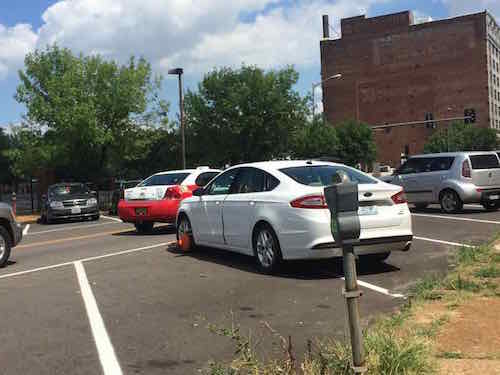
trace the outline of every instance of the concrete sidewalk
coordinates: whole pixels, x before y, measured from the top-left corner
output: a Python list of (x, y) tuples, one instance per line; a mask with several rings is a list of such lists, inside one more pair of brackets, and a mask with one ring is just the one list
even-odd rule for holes
[(30, 224), (35, 223), (39, 220), (40, 216), (41, 215), (35, 214), (31, 214), (33, 215), (16, 215), (16, 219), (19, 223), (26, 224)]

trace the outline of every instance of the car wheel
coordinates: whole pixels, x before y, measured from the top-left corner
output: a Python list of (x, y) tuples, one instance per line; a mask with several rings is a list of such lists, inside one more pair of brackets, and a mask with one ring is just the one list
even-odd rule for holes
[(178, 248), (185, 252), (189, 252), (196, 249), (196, 242), (195, 244), (192, 228), (190, 221), (187, 216), (183, 215), (179, 219), (177, 225), (176, 232), (177, 244)]
[(274, 273), (278, 268), (282, 260), (282, 256), (278, 239), (273, 229), (267, 224), (261, 224), (255, 229), (253, 237), (253, 248), (258, 267), (261, 272), (268, 274)]
[(500, 203), (496, 202), (485, 202), (481, 204), (483, 205), (483, 207), (488, 211), (497, 211), (499, 208), (500, 210)]
[(417, 203), (414, 205), (417, 210), (422, 210), (428, 207), (428, 203)]
[(5, 266), (9, 258), (11, 249), (11, 238), (7, 230), (2, 226), (0, 226), (0, 268)]
[(390, 256), (391, 252), (382, 252), (384, 253), (380, 253), (363, 255), (360, 257), (362, 262), (367, 262), (365, 261), (374, 262), (382, 262), (384, 261)]
[(451, 190), (446, 190), (440, 194), (440, 203), (442, 210), (446, 213), (455, 213), (463, 209), (463, 202), (455, 191)]
[(145, 222), (141, 223), (136, 223), (135, 225), (137, 232), (142, 234), (151, 233), (153, 229), (154, 225), (154, 223), (152, 222)]

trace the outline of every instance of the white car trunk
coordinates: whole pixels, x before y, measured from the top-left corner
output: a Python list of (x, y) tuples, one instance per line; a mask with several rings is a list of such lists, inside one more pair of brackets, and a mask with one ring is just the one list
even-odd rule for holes
[(161, 185), (159, 186), (140, 187), (130, 188), (125, 190), (124, 195), (125, 200), (161, 200), (165, 195), (166, 190), (170, 187), (176, 185)]

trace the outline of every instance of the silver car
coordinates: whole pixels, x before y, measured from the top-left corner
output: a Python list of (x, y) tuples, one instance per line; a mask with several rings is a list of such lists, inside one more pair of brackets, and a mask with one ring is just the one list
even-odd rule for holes
[(489, 210), (496, 210), (500, 208), (500, 159), (496, 152), (455, 152), (451, 153), (428, 154), (412, 156), (399, 168), (395, 172), (390, 182), (402, 186), (406, 193), (408, 201), (421, 210), (431, 203), (439, 203), (444, 212), (451, 213), (460, 211), (465, 203), (479, 203)]

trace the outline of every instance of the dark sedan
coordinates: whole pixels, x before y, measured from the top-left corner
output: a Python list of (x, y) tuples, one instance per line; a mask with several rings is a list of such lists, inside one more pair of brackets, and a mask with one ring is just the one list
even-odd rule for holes
[(87, 185), (80, 183), (62, 183), (51, 185), (48, 189), (47, 195), (43, 197), (43, 202), (41, 214), (41, 220), (46, 223), (50, 223), (56, 220), (75, 219), (84, 219), (88, 218), (95, 220), (99, 220), (99, 210), (97, 198), (95, 192), (90, 190)]

